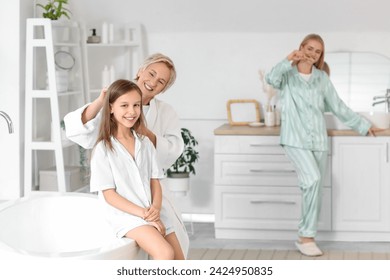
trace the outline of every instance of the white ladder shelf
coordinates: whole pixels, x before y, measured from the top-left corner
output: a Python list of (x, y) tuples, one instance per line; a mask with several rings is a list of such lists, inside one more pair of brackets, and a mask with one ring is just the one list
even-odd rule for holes
[[(39, 150), (49, 150), (54, 151), (58, 187), (58, 191), (63, 192), (67, 191), (65, 175), (65, 169), (63, 149), (67, 144), (63, 145), (61, 138), (60, 116), (59, 103), (59, 94), (57, 90), (55, 60), (53, 41), (52, 24), (51, 20), (43, 18), (27, 18), (26, 39), (26, 73), (25, 96), (25, 140), (24, 185), (24, 196), (29, 195), (33, 189), (33, 153)], [(51, 141), (39, 141), (33, 140), (33, 131), (34, 119), (33, 112), (34, 100), (40, 98), (47, 98), (50, 102), (50, 108), (52, 128), (51, 133)], [(46, 57), (46, 61), (48, 84), (47, 89), (42, 90), (35, 89), (34, 70), (36, 59), (34, 56), (36, 48), (44, 48)], [(35, 38), (38, 28), (43, 28), (43, 38)], [(79, 38), (79, 42), (80, 58), (82, 55), (82, 43)], [(82, 88), (79, 95), (85, 93)], [(48, 127), (50, 124), (50, 118), (48, 118)], [(85, 96), (82, 101), (85, 102)]]

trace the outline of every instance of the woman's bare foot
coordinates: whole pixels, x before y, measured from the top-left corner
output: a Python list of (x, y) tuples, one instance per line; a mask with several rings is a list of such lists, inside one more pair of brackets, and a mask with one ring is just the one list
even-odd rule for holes
[(314, 238), (312, 237), (299, 237), (300, 244), (301, 242), (302, 244), (305, 243), (315, 242)]

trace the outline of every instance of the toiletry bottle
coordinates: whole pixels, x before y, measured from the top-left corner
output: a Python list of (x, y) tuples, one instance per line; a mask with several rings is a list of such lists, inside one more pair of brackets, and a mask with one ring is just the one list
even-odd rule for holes
[(281, 116), (280, 111), (277, 107), (276, 109), (276, 105), (274, 106), (275, 118), (275, 124), (276, 126), (280, 126), (281, 124)]
[(111, 22), (109, 25), (109, 33), (108, 31), (109, 36), (108, 41), (109, 43), (113, 43), (114, 41), (114, 26)]
[(108, 24), (105, 22), (103, 22), (102, 26), (102, 30), (101, 39), (103, 44), (107, 44), (108, 42)]
[(113, 83), (115, 80), (115, 69), (113, 65), (111, 65), (109, 70), (110, 82), (111, 83)]
[(87, 43), (100, 43), (101, 39), (99, 35), (98, 37), (96, 34), (96, 29), (91, 29), (92, 31), (92, 36), (89, 36), (87, 40)]
[(265, 113), (265, 125), (268, 126), (275, 126), (275, 114), (272, 110), (272, 106), (268, 105), (270, 106), (267, 106), (267, 111)]
[(110, 72), (107, 66), (108, 65), (105, 65), (103, 70), (102, 73), (102, 88), (108, 87), (110, 84)]

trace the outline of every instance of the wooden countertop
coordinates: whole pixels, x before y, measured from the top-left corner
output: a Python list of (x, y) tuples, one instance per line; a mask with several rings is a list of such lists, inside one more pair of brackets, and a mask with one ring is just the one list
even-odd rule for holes
[[(263, 127), (238, 126), (232, 126), (228, 124), (224, 124), (214, 130), (214, 135), (248, 135), (271, 136), (280, 136), (280, 126), (270, 127), (263, 126)], [(354, 130), (338, 130), (328, 129), (328, 135), (333, 137), (334, 136), (362, 136)], [(377, 136), (390, 136), (390, 129), (387, 129), (377, 133)]]

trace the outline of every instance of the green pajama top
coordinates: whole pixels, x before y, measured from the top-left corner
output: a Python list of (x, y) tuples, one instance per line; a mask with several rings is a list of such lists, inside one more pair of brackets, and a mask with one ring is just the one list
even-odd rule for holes
[(305, 81), (300, 75), (296, 66), (292, 66), (289, 60), (285, 59), (274, 67), (270, 72), (266, 74), (266, 81), (275, 88), (279, 90), (281, 107), (281, 122), (280, 144), (315, 151), (325, 151), (328, 149), (326, 124), (324, 114), (325, 110), (330, 111), (344, 123), (362, 135), (366, 135), (371, 125), (371, 123), (350, 109), (346, 105), (339, 97), (327, 74), (313, 66), (311, 75), (309, 80)]

